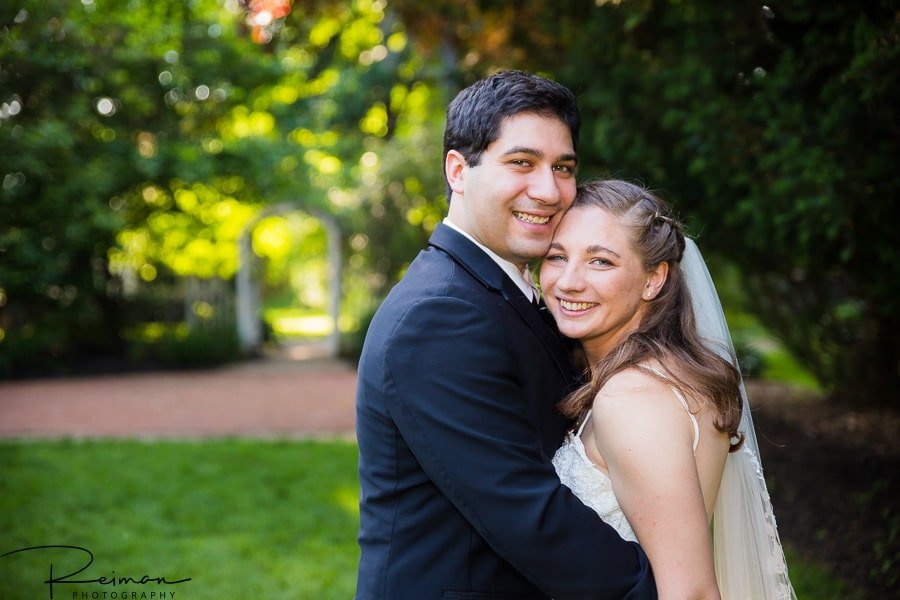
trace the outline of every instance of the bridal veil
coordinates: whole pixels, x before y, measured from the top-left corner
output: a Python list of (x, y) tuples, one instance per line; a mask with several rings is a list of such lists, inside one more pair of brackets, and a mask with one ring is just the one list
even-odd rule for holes
[[(745, 437), (742, 447), (728, 455), (713, 515), (713, 546), (716, 576), (722, 598), (726, 600), (797, 600), (790, 582), (785, 559), (759, 457), (759, 450), (745, 388), (742, 381), (740, 387), (743, 408), (739, 428)], [(686, 238), (686, 246), (681, 265), (691, 297), (699, 335), (709, 348), (738, 367), (735, 351), (716, 289), (700, 252), (693, 240)]]

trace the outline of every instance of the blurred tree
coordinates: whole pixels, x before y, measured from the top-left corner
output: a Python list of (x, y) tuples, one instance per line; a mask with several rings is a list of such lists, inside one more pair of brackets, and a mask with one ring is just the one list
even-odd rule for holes
[[(46, 370), (82, 354), (121, 354), (123, 325), (150, 317), (132, 292), (189, 278), (232, 278), (236, 267), (236, 240), (244, 225), (266, 204), (286, 202), (336, 214), (345, 225), (348, 249), (347, 292), (359, 312), (369, 310), (422, 241), (426, 199), (416, 171), (431, 159), (439, 164), (439, 148), (422, 139), (423, 124), (436, 121), (436, 96), (420, 76), (424, 65), (409, 51), (403, 26), (386, 14), (383, 1), (306, 3), (290, 12), (290, 2), (253, 2), (247, 12), (237, 0), (217, 0), (103, 3), (51, 0), (0, 9), (0, 178), (4, 181), (0, 198), (0, 373), (15, 374), (34, 368)], [(384, 166), (401, 165), (390, 174)]]
[(130, 279), (145, 287), (185, 277), (232, 276), (235, 233), (266, 204), (290, 202), (337, 216), (346, 236), (345, 297), (359, 320), (377, 305), (445, 211), (440, 151), (444, 105), (462, 85), (497, 68), (527, 68), (560, 80), (577, 92), (584, 115), (581, 176), (607, 174), (649, 182), (677, 205), (710, 254), (719, 254), (740, 267), (750, 306), (829, 387), (859, 390), (852, 398), (891, 401), (900, 369), (897, 249), (890, 235), (897, 192), (898, 10), (885, 0), (856, 4), (797, 1), (715, 3), (704, 0), (498, 1), (330, 0), (296, 3), (279, 0), (212, 0), (103, 3), (25, 0), (0, 12), (0, 373), (78, 352), (116, 351), (122, 325), (137, 318), (120, 287)]
[[(121, 295), (120, 280), (109, 276), (107, 254), (120, 228), (154, 214), (161, 195), (152, 193), (176, 177), (195, 181), (229, 169), (207, 142), (216, 123), (237, 102), (229, 77), (236, 68), (244, 85), (254, 86), (267, 79), (264, 67), (255, 57), (252, 43), (236, 34), (227, 15), (216, 2), (131, 2), (100, 5), (90, 0), (75, 3), (51, 0), (44, 2), (27, 1), (0, 9), (0, 101), (5, 108), (0, 117), (0, 162), (4, 184), (0, 198), (4, 226), (0, 232), (0, 283), (6, 303), (0, 310), (0, 330), (7, 332), (0, 349), (0, 372), (14, 373), (30, 366), (44, 369), (78, 354), (120, 353), (122, 344), (118, 331), (130, 319)], [(146, 279), (155, 269), (154, 264), (136, 265)]]

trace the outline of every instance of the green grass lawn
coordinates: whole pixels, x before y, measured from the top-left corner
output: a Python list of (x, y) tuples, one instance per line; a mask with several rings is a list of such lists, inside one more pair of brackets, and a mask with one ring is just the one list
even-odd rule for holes
[[(90, 549), (95, 562), (72, 580), (125, 577), (191, 581), (172, 585), (158, 584), (59, 583), (53, 586), (55, 599), (102, 597), (153, 598), (190, 600), (243, 598), (348, 599), (354, 595), (358, 549), (355, 541), (358, 522), (357, 446), (351, 441), (268, 441), (264, 440), (179, 441), (3, 442), (0, 447), (0, 554), (38, 545), (69, 545)], [(86, 565), (88, 555), (76, 549), (31, 550), (0, 558), (0, 598), (6, 600), (50, 598), (47, 581), (51, 562), (57, 579)], [(792, 576), (800, 599), (850, 598), (844, 588), (823, 571), (788, 554)]]
[[(127, 592), (148, 592), (175, 592), (175, 599), (283, 598), (348, 599), (354, 594), (358, 551), (355, 539), (358, 525), (356, 447), (352, 442), (310, 442), (224, 440), (196, 442), (120, 442), (0, 443), (0, 553), (37, 545), (69, 545), (87, 548), (95, 555), (93, 565), (73, 579), (165, 577), (169, 581), (191, 577), (189, 582), (171, 585), (56, 584), (54, 598), (73, 598), (73, 592)], [(72, 550), (45, 550), (20, 553), (0, 558), (0, 597), (6, 600), (48, 598), (49, 563), (53, 562), (55, 577), (73, 572), (86, 563), (86, 553)]]

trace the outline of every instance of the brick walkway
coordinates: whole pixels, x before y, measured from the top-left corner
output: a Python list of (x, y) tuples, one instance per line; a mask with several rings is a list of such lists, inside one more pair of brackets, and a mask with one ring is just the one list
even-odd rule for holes
[(234, 366), (206, 371), (136, 373), (93, 377), (57, 378), (24, 381), (0, 382), (0, 438), (125, 438), (186, 438), (230, 436), (275, 437), (328, 436), (352, 436), (354, 427), (354, 398), (356, 375), (353, 365), (325, 359), (299, 361), (277, 358), (251, 361)]

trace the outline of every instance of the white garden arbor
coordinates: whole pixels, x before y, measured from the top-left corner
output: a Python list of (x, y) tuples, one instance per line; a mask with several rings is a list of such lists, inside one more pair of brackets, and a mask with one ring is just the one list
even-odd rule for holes
[(279, 203), (263, 210), (246, 225), (238, 240), (238, 268), (236, 276), (236, 312), (238, 337), (242, 353), (246, 356), (256, 353), (261, 347), (263, 340), (259, 270), (260, 263), (252, 249), (252, 234), (259, 222), (266, 217), (297, 212), (306, 213), (319, 221), (325, 229), (327, 238), (328, 284), (329, 301), (328, 312), (332, 327), (326, 341), (327, 356), (334, 357), (339, 353), (340, 333), (338, 325), (340, 308), (342, 269), (342, 242), (339, 227), (334, 217), (326, 213), (292, 203)]

